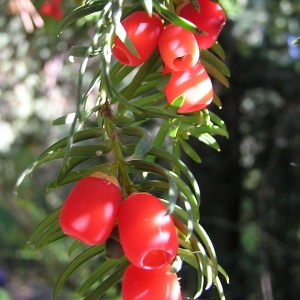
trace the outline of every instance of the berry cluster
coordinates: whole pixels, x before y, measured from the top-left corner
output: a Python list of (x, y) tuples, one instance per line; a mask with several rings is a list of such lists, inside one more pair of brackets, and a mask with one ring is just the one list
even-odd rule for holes
[(164, 90), (167, 102), (171, 105), (178, 107), (177, 113), (190, 113), (204, 108), (211, 103), (213, 96), (213, 89), (211, 80), (203, 65), (199, 61), (201, 49), (208, 49), (213, 45), (221, 31), (226, 21), (225, 15), (220, 5), (210, 0), (198, 0), (201, 11), (197, 11), (191, 3), (187, 2), (177, 7), (176, 12), (179, 16), (193, 23), (201, 32), (201, 34), (194, 33), (179, 26), (174, 24), (164, 24), (164, 22), (159, 16), (154, 13), (150, 18), (145, 11), (135, 12), (123, 19), (121, 23), (126, 31), (128, 37), (136, 49), (136, 55), (132, 53), (122, 41), (116, 35), (112, 52), (117, 60), (125, 65), (134, 66), (138, 66), (147, 60), (157, 46), (161, 57), (164, 63), (163, 74), (171, 73), (171, 76)]
[(182, 299), (179, 282), (176, 273), (170, 273), (170, 264), (177, 254), (179, 243), (176, 228), (170, 215), (166, 214), (166, 207), (158, 198), (149, 193), (143, 192), (137, 192), (130, 195), (123, 201), (120, 189), (117, 182), (108, 175), (97, 172), (90, 176), (82, 178), (75, 186), (68, 196), (62, 208), (59, 219), (60, 226), (64, 233), (88, 245), (95, 245), (107, 241), (116, 225), (119, 232), (117, 239), (120, 243), (124, 254), (131, 264), (124, 272), (122, 283), (122, 296), (124, 300), (145, 299), (159, 299), (178, 300)]
[[(167, 213), (167, 209), (160, 199), (147, 192), (139, 192), (123, 191), (128, 195), (123, 195), (117, 180), (111, 176), (97, 172), (89, 176), (80, 179), (68, 196), (62, 207), (59, 219), (60, 227), (64, 233), (88, 245), (96, 245), (104, 243), (106, 247), (107, 258), (113, 257), (108, 245), (113, 241), (113, 248), (117, 250), (117, 258), (126, 257), (129, 265), (124, 272), (122, 280), (122, 296), (124, 300), (151, 300), (155, 299), (182, 300), (180, 285), (176, 273), (171, 272), (171, 265), (174, 261), (178, 253), (180, 232), (175, 226), (176, 218)], [(112, 53), (121, 64), (135, 67), (144, 63), (157, 48), (162, 61), (162, 75), (170, 75), (167, 83), (164, 88), (165, 97), (169, 104), (176, 107), (178, 113), (188, 113), (198, 111), (210, 104), (213, 98), (213, 89), (211, 80), (200, 60), (200, 50), (209, 48), (213, 45), (226, 21), (224, 13), (219, 4), (208, 0), (198, 0), (201, 11), (197, 11), (189, 1), (177, 7), (176, 14), (194, 24), (198, 28), (200, 33), (194, 33), (178, 25), (167, 23), (154, 12), (150, 17), (146, 11), (136, 11), (124, 18), (121, 23), (125, 30), (129, 41), (121, 40), (117, 34), (114, 38)]]
[(64, 16), (64, 12), (62, 8), (62, 0), (48, 0), (40, 6), (40, 13), (45, 16), (50, 17), (56, 20), (59, 20), (63, 18)]

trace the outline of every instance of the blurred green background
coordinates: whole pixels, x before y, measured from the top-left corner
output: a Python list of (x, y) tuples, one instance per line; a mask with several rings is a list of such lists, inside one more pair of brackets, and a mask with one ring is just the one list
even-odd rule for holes
[[(300, 0), (224, 0), (220, 1), (228, 12), (228, 22), (218, 40), (226, 52), (226, 64), (231, 71), (230, 88), (224, 88), (215, 81), (215, 88), (223, 104), (222, 110), (210, 106), (227, 123), (230, 139), (218, 138), (222, 151), (217, 152), (195, 141), (194, 145), (202, 159), (202, 163), (197, 165), (186, 158), (185, 160), (196, 175), (202, 192), (201, 222), (214, 243), (220, 264), (228, 271), (231, 280), (229, 286), (224, 282), (225, 293), (230, 300), (300, 300), (300, 95), (300, 47), (291, 43), (300, 33)], [(2, 0), (0, 16), (0, 245), (0, 266), (7, 276), (6, 288), (15, 300), (51, 299), (52, 288), (60, 273), (70, 260), (67, 253), (70, 240), (57, 242), (37, 252), (31, 247), (25, 247), (29, 234), (46, 215), (54, 210), (67, 194), (69, 187), (48, 192), (44, 190), (60, 168), (60, 162), (47, 164), (39, 169), (20, 186), (17, 196), (13, 191), (16, 180), (23, 170), (48, 146), (68, 134), (68, 126), (52, 126), (50, 122), (60, 116), (75, 111), (75, 94), (79, 62), (71, 63), (68, 59), (68, 49), (75, 44), (85, 45), (89, 43), (90, 28), (88, 20), (66, 30), (60, 37), (55, 36), (58, 22), (44, 17), (42, 27), (30, 7), (29, 0)], [(89, 265), (79, 269), (59, 295), (60, 299), (79, 299), (71, 290), (89, 271)], [(217, 292), (213, 289), (204, 293), (202, 299), (218, 299)], [(67, 13), (76, 6), (76, 1), (64, 1), (64, 9)], [(182, 278), (182, 285), (188, 288), (191, 275), (187, 269), (186, 279)], [(118, 300), (117, 294), (113, 291), (103, 299)], [(44, 1), (34, 1), (36, 8)]]

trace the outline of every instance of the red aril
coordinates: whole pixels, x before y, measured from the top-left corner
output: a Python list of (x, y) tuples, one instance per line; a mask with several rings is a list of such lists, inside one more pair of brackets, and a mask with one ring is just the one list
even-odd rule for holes
[(125, 271), (123, 276), (122, 283), (122, 300), (137, 300), (135, 299), (143, 300), (182, 300), (180, 285), (176, 273), (169, 273), (170, 265), (166, 265), (166, 266), (159, 269), (150, 270), (139, 268), (131, 264)]
[(194, 34), (187, 30), (179, 26), (171, 24), (165, 28), (160, 37), (158, 43), (159, 50), (162, 58), (166, 65), (173, 70), (177, 71), (181, 71), (189, 69), (195, 66), (199, 59), (200, 54), (198, 45), (196, 40)]
[(118, 61), (124, 64), (124, 65), (135, 66), (139, 65), (146, 61), (157, 46), (159, 37), (163, 30), (163, 26), (162, 21), (156, 14), (152, 14), (152, 17), (149, 17), (145, 11), (138, 11), (133, 13), (121, 21), (121, 22), (127, 33), (128, 37), (134, 45), (139, 57), (137, 57), (133, 54), (130, 51), (126, 46), (119, 38), (118, 36), (115, 36), (114, 45), (112, 49), (112, 53)]
[(170, 263), (175, 257), (177, 253), (179, 244), (176, 228), (170, 215), (166, 215), (166, 208), (162, 202), (157, 197), (145, 192), (131, 194), (123, 201), (120, 208), (118, 218), (118, 224), (120, 239), (125, 255), (131, 263), (140, 268), (151, 269), (159, 268)]
[(211, 47), (216, 40), (226, 22), (226, 17), (222, 8), (219, 4), (212, 1), (206, 0), (198, 0), (200, 7), (200, 12), (196, 11), (192, 4), (189, 2), (185, 5), (179, 6), (177, 10), (177, 14), (182, 17), (196, 25), (200, 30), (206, 33), (206, 35), (194, 34), (200, 49), (206, 49)]
[(115, 224), (122, 198), (120, 189), (112, 182), (91, 176), (81, 178), (74, 187), (66, 199), (64, 203), (60, 214), (59, 221), (62, 231), (66, 234), (86, 244), (91, 245), (99, 244), (105, 241), (109, 236)]
[(212, 102), (213, 96), (213, 89), (211, 79), (203, 66), (199, 61), (194, 68), (184, 71), (177, 72), (173, 71), (171, 77), (164, 90), (168, 103), (172, 105), (172, 104), (176, 98), (182, 95), (184, 97), (182, 105), (178, 108), (177, 113), (187, 113), (197, 111), (204, 108)]
[(49, 0), (51, 1), (47, 1), (41, 5), (40, 9), (40, 13), (45, 16), (48, 16), (54, 19), (58, 20), (63, 18), (64, 16), (64, 12), (62, 8), (61, 0)]

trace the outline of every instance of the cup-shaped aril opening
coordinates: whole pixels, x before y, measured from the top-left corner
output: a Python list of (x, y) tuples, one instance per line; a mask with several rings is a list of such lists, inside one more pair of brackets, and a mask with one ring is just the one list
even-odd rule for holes
[(171, 69), (175, 71), (182, 71), (193, 68), (195, 66), (199, 59), (200, 54), (198, 45), (194, 34), (187, 30), (179, 26), (175, 25), (168, 25), (159, 37), (158, 46), (161, 56), (165, 64)]
[(127, 38), (130, 40), (136, 51), (137, 56), (131, 52), (118, 36), (115, 36), (114, 42), (114, 46), (112, 49), (112, 53), (117, 60), (125, 65), (133, 66), (137, 66), (145, 62), (150, 56), (156, 47), (158, 42), (159, 36), (163, 29), (163, 24), (161, 19), (154, 13), (150, 18), (145, 11), (137, 11), (128, 16), (121, 22), (127, 34)]
[(166, 215), (166, 207), (158, 198), (148, 193), (142, 192), (132, 194), (123, 201), (118, 216), (118, 225), (121, 243), (125, 254), (128, 260), (134, 265), (140, 268), (156, 269), (170, 263), (176, 256), (179, 244), (176, 227), (170, 215)]
[(138, 56), (134, 55), (119, 38), (120, 37), (115, 37), (115, 43), (113, 48), (112, 49), (112, 53), (116, 59), (120, 62), (125, 65), (132, 66), (137, 66), (141, 64), (145, 61), (145, 57), (141, 57), (139, 49), (135, 46), (138, 53)]
[(144, 258), (142, 264), (143, 262), (143, 268), (148, 269), (153, 269), (160, 268), (170, 263), (170, 262), (173, 258), (173, 256), (171, 254), (164, 250), (156, 249), (158, 250), (152, 250), (147, 253)]
[(131, 63), (131, 62), (127, 55), (125, 51), (117, 46), (115, 46), (112, 50), (113, 55), (118, 59), (118, 61), (125, 65), (130, 65)]
[(188, 68), (192, 68), (195, 64), (195, 56), (190, 54), (189, 54), (182, 56), (175, 59), (174, 58), (173, 65), (173, 69), (176, 70), (184, 70)]

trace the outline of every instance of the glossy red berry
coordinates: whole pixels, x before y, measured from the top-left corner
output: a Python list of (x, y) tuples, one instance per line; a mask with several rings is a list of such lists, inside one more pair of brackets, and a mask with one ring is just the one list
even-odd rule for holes
[(172, 104), (177, 97), (183, 95), (184, 99), (182, 105), (178, 108), (177, 113), (187, 113), (197, 111), (204, 108), (212, 102), (213, 96), (213, 89), (211, 79), (203, 66), (199, 61), (194, 68), (184, 71), (177, 72), (173, 71), (171, 77), (164, 90), (168, 103)]
[(177, 71), (181, 71), (189, 69), (195, 66), (199, 59), (200, 51), (194, 34), (187, 30), (177, 25), (171, 24), (165, 28), (160, 36), (158, 44), (159, 50), (162, 58), (164, 62), (167, 66), (173, 70)]
[(150, 270), (139, 268), (131, 264), (125, 271), (123, 276), (122, 283), (122, 300), (137, 300), (135, 299), (143, 300), (182, 300), (180, 285), (176, 273), (169, 273), (170, 265), (168, 265), (159, 269)]
[(120, 189), (114, 184), (112, 182), (91, 176), (81, 178), (74, 187), (66, 199), (62, 207), (59, 219), (59, 221), (62, 231), (66, 234), (86, 244), (93, 245), (102, 243), (108, 238), (115, 224), (122, 198)]
[(145, 11), (138, 11), (133, 13), (127, 17), (121, 22), (127, 33), (127, 35), (135, 47), (139, 57), (137, 57), (133, 54), (130, 51), (126, 46), (119, 38), (117, 35), (115, 38), (112, 53), (117, 60), (125, 65), (134, 66), (140, 65), (147, 60), (153, 51), (157, 46), (158, 42), (158, 38), (163, 30), (163, 25), (162, 21), (156, 14), (152, 14), (152, 17), (149, 17)]
[(178, 249), (178, 238), (176, 228), (170, 215), (166, 215), (166, 208), (162, 202), (156, 197), (148, 193), (134, 193), (127, 197), (123, 202), (119, 210), (118, 223), (120, 239), (124, 252), (129, 261), (136, 266), (141, 268), (152, 269), (159, 268), (170, 263), (176, 256)]
[(195, 34), (195, 35), (199, 48), (204, 49), (210, 48), (216, 40), (226, 22), (226, 17), (222, 8), (219, 4), (212, 1), (206, 0), (198, 0), (200, 7), (200, 12), (196, 11), (192, 4), (190, 2), (183, 6), (179, 7), (177, 11), (178, 15), (193, 23), (202, 31), (206, 32), (206, 35)]

